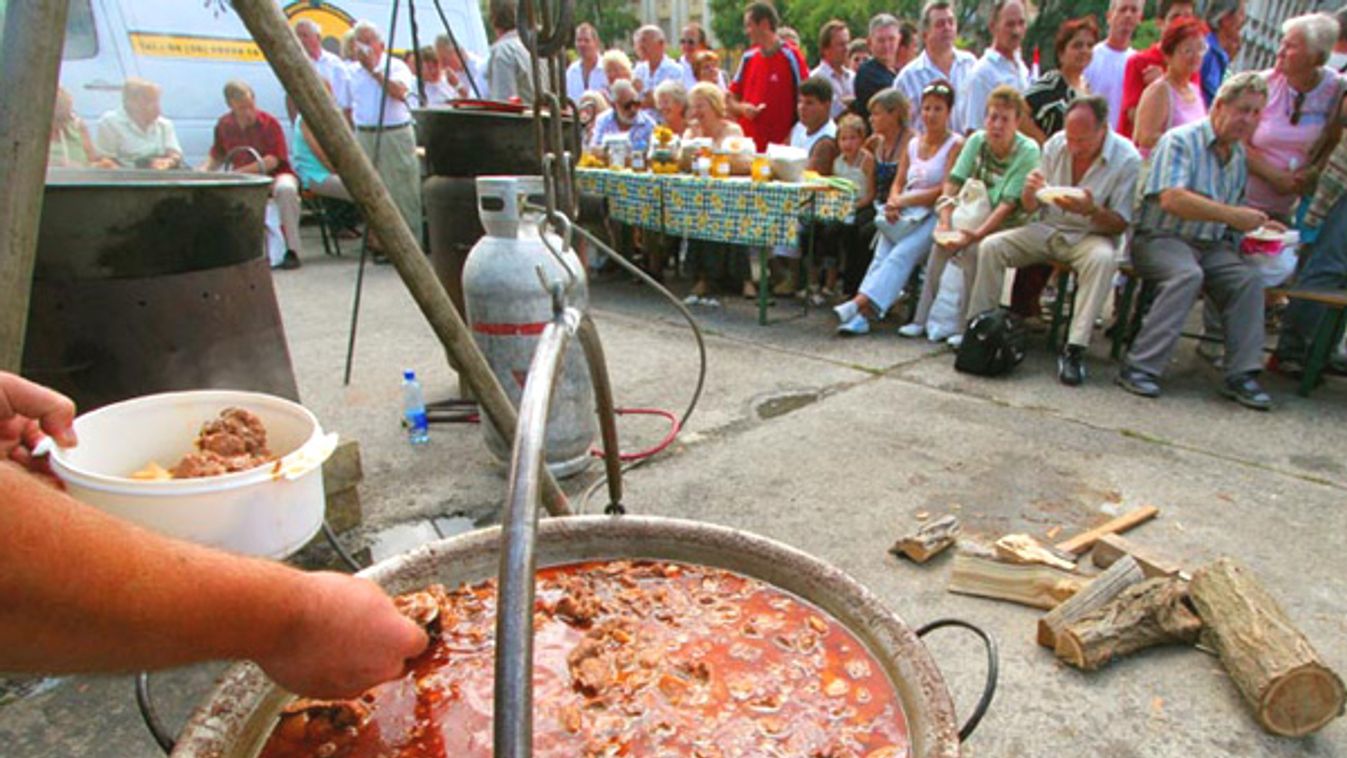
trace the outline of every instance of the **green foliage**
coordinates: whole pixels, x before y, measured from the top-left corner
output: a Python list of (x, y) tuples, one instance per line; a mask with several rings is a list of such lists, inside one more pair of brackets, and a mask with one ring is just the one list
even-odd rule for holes
[(1143, 50), (1153, 45), (1159, 41), (1160, 35), (1155, 21), (1148, 19), (1140, 24), (1135, 32), (1132, 45), (1135, 50)]
[(1051, 0), (1041, 5), (1038, 15), (1029, 26), (1024, 47), (1026, 63), (1032, 59), (1032, 51), (1037, 46), (1040, 51), (1040, 70), (1045, 72), (1057, 67), (1053, 49), (1056, 34), (1061, 25), (1068, 20), (1093, 14), (1101, 30), (1101, 37), (1106, 34), (1105, 27), (1109, 0)]
[[(710, 27), (715, 37), (724, 49), (741, 50), (747, 47), (747, 40), (743, 32), (743, 12), (748, 3), (746, 0), (709, 0)], [(778, 3), (777, 7), (779, 11), (784, 7), (785, 3)]]
[(618, 47), (629, 51), (632, 47), (631, 35), (640, 25), (640, 20), (630, 6), (612, 2), (608, 0), (577, 0), (575, 9), (577, 22), (586, 21), (594, 25), (598, 32), (604, 48)]
[(811, 2), (801, 2), (797, 1), (786, 15), (786, 23), (799, 31), (809, 60), (814, 61), (818, 59), (818, 33), (826, 22), (835, 18), (846, 22), (854, 39), (864, 37), (867, 32), (869, 20), (879, 13), (892, 13), (900, 18), (916, 22), (919, 17), (922, 0), (815, 0)]

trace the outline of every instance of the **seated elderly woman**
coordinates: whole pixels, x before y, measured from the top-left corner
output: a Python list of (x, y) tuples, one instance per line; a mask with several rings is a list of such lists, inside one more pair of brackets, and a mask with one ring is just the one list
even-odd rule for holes
[(693, 70), (696, 81), (710, 83), (724, 89), (725, 76), (723, 71), (720, 67), (720, 57), (715, 52), (708, 50), (696, 52), (693, 61)]
[(681, 81), (669, 79), (659, 84), (656, 88), (654, 94), (655, 103), (664, 125), (670, 128), (674, 134), (682, 134), (687, 128), (688, 93)]
[(874, 239), (875, 251), (873, 259), (855, 297), (834, 309), (841, 323), (837, 332), (846, 335), (868, 334), (870, 318), (882, 319), (895, 302), (914, 271), (929, 255), (937, 219), (934, 209), (946, 177), (960, 155), (964, 139), (949, 129), (949, 120), (955, 99), (953, 87), (946, 80), (936, 80), (923, 88), (920, 109), (923, 131), (910, 141), (901, 155), (896, 179), (881, 207), (884, 219)]
[[(749, 275), (749, 260), (746, 248), (690, 238), (688, 247), (687, 266), (690, 275), (694, 277), (694, 284), (686, 302), (693, 304), (703, 301), (710, 292), (711, 278), (742, 280), (742, 292), (745, 297), (756, 297), (757, 291)], [(700, 82), (691, 89), (688, 96), (690, 124), (684, 134), (685, 139), (709, 139), (714, 147), (732, 137), (743, 137), (744, 133), (739, 124), (727, 117), (725, 94), (718, 85), (708, 82)]]
[(618, 49), (610, 49), (601, 56), (600, 61), (604, 75), (608, 83), (608, 93), (610, 102), (614, 102), (614, 96), (611, 85), (620, 80), (624, 80), (629, 82), (633, 81), (633, 67), (629, 57), (622, 51)]
[(582, 132), (581, 138), (584, 145), (590, 145), (592, 141), (593, 131), (599, 116), (611, 108), (606, 96), (602, 92), (595, 90), (589, 90), (580, 95), (576, 103), (577, 113)]
[[(1040, 150), (1035, 141), (1019, 131), (1020, 121), (1028, 116), (1026, 105), (1020, 93), (1012, 87), (1004, 85), (994, 88), (987, 98), (983, 128), (969, 137), (946, 181), (941, 198), (937, 205), (939, 217), (933, 237), (936, 243), (931, 253), (915, 320), (898, 331), (902, 336), (917, 337), (929, 331), (927, 322), (947, 263), (954, 258), (962, 270), (964, 287), (959, 302), (959, 332), (948, 337), (949, 344), (955, 348), (962, 342), (962, 330), (969, 316), (966, 305), (974, 284), (980, 243), (993, 233), (1022, 225), (1026, 219), (1021, 197), (1027, 175), (1039, 164)], [(977, 180), (985, 186), (991, 212), (964, 228), (954, 228), (952, 218), (960, 191), (969, 180)], [(929, 334), (936, 342), (945, 335)]]
[(74, 112), (73, 98), (64, 88), (58, 87), (50, 136), (48, 166), (80, 168), (92, 166), (103, 168), (114, 168), (118, 165), (115, 160), (101, 155), (94, 145), (86, 125)]

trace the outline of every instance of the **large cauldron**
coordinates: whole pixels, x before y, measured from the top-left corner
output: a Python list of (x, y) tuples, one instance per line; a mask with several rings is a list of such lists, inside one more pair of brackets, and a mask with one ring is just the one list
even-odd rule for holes
[[(593, 560), (643, 558), (691, 563), (731, 570), (767, 582), (818, 606), (848, 628), (883, 665), (902, 702), (914, 757), (959, 756), (961, 737), (949, 692), (933, 660), (914, 632), (865, 588), (834, 567), (778, 542), (722, 526), (665, 518), (621, 516), (578, 516), (537, 521), (546, 422), (556, 374), (571, 334), (579, 335), (592, 376), (607, 455), (610, 498), (620, 503), (621, 489), (611, 395), (601, 349), (592, 321), (569, 308), (543, 331), (520, 405), (505, 525), (442, 540), (381, 563), (361, 573), (393, 593), (412, 591), (436, 582), (452, 586), (499, 576), (494, 721), (496, 754), (505, 758), (528, 755), (531, 731), (531, 650), (535, 568)], [(254, 758), (265, 743), (288, 696), (273, 685), (252, 663), (230, 668), (209, 701), (194, 714), (171, 755), (181, 758)], [(991, 682), (962, 736), (971, 731), (989, 701), (996, 674), (994, 647), (988, 638)]]
[(297, 399), (297, 389), (267, 260), (263, 254), (264, 213), (270, 186), (269, 178), (227, 173), (55, 169), (48, 173), (39, 237), (23, 363), (24, 374), (71, 396), (83, 411), (132, 397), (166, 391), (210, 388), (251, 390)]

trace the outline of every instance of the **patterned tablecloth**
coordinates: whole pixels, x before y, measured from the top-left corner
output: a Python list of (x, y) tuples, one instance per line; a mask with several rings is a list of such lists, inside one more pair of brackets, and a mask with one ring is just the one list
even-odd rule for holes
[(796, 244), (798, 219), (842, 220), (853, 210), (856, 193), (827, 183), (752, 182), (747, 178), (714, 179), (685, 175), (622, 172), (603, 169), (577, 169), (577, 185), (581, 192), (602, 195), (608, 199), (610, 216), (621, 222), (691, 238), (753, 246)]

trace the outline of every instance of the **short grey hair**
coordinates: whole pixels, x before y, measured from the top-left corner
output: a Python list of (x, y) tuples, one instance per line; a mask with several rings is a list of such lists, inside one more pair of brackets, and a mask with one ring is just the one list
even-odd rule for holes
[(1339, 37), (1339, 23), (1334, 17), (1324, 13), (1312, 13), (1290, 18), (1284, 22), (1281, 29), (1284, 35), (1288, 35), (1295, 31), (1301, 32), (1309, 49), (1318, 57), (1318, 66), (1327, 62)]
[[(1115, 11), (1125, 0), (1110, 0), (1108, 11)], [(1144, 14), (1144, 10), (1145, 4), (1144, 0), (1136, 0), (1141, 6)]]
[(620, 49), (613, 48), (608, 50), (603, 53), (600, 59), (600, 65), (606, 69), (609, 64), (613, 64), (621, 66), (626, 72), (628, 76), (632, 76), (632, 64), (630, 58)]
[(1085, 109), (1091, 112), (1100, 126), (1107, 129), (1109, 125), (1109, 104), (1106, 97), (1099, 95), (1087, 95), (1074, 98), (1067, 106), (1065, 114), (1069, 115), (1072, 111), (1079, 109)]
[(610, 84), (610, 90), (614, 104), (617, 103), (620, 94), (624, 92), (628, 93), (634, 98), (639, 99), (639, 94), (630, 80), (620, 79)]
[(124, 80), (122, 87), (122, 98), (123, 104), (138, 100), (143, 101), (152, 96), (157, 98), (162, 91), (158, 85), (145, 79), (134, 77), (129, 77)]
[(658, 85), (655, 89), (653, 95), (656, 101), (662, 96), (670, 98), (675, 102), (680, 104), (686, 109), (688, 102), (688, 93), (682, 82), (672, 79), (668, 79)]
[(647, 24), (637, 29), (633, 34), (633, 43), (645, 38), (654, 37), (662, 42), (666, 41), (664, 34), (661, 28), (652, 24)]
[(298, 32), (301, 29), (306, 29), (316, 34), (321, 35), (321, 29), (316, 22), (309, 18), (301, 18), (294, 26), (294, 30)]
[(362, 32), (372, 34), (379, 42), (383, 42), (382, 34), (377, 26), (371, 21), (361, 19), (351, 28), (353, 39), (359, 40), (362, 35)]
[(868, 35), (872, 35), (880, 29), (891, 27), (897, 28), (901, 26), (901, 22), (893, 15), (886, 13), (879, 13), (870, 20), (868, 27)]
[(252, 87), (244, 81), (239, 79), (234, 79), (227, 82), (224, 86), (223, 93), (226, 104), (231, 104), (245, 97), (252, 99), (256, 99)]
[(1258, 72), (1246, 71), (1232, 75), (1224, 81), (1215, 96), (1213, 106), (1217, 104), (1229, 104), (1247, 94), (1254, 94), (1266, 97), (1268, 93), (1267, 80)]

